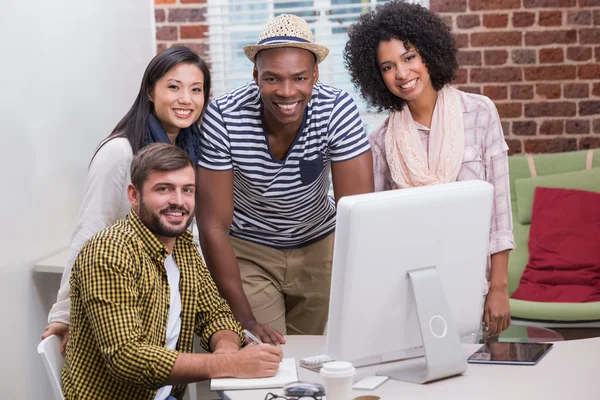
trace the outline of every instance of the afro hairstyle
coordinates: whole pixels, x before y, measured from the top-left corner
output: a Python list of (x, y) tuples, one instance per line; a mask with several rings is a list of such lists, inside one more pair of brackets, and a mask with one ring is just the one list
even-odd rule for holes
[(349, 40), (345, 46), (344, 57), (346, 67), (349, 71), (352, 82), (367, 102), (379, 111), (400, 111), (406, 102), (390, 92), (384, 83), (377, 60), (377, 51), (380, 42), (395, 39), (402, 41), (406, 48), (413, 47), (421, 57), (428, 70), (433, 88), (438, 91), (454, 79), (459, 66), (457, 59), (458, 47), (450, 30), (438, 15), (420, 5), (398, 0), (394, 0), (377, 6), (375, 10), (361, 15), (357, 21), (348, 29)]

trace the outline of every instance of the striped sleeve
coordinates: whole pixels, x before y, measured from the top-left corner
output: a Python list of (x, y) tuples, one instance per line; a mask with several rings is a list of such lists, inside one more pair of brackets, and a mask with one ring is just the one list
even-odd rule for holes
[(215, 99), (208, 106), (202, 121), (201, 128), (201, 132), (200, 145), (202, 149), (198, 163), (201, 167), (212, 170), (219, 171), (223, 171), (232, 169), (231, 150), (227, 129), (222, 114)]
[(334, 162), (346, 161), (356, 157), (364, 153), (370, 149), (362, 121), (355, 103), (348, 93), (341, 91), (337, 99), (329, 120), (328, 133), (331, 160)]

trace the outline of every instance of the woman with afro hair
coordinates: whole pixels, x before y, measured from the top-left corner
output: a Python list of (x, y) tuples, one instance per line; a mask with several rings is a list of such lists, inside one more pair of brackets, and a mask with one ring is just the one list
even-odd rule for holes
[(483, 320), (489, 336), (495, 336), (510, 326), (510, 309), (507, 285), (508, 253), (514, 246), (508, 172), (508, 147), (505, 141), (498, 113), (492, 101), (484, 96), (462, 92), (450, 86), (458, 68), (457, 46), (449, 29), (436, 14), (419, 5), (393, 0), (360, 17), (349, 29), (349, 40), (345, 48), (344, 57), (353, 81), (366, 101), (380, 111), (388, 111), (390, 116), (371, 133), (369, 139), (373, 152), (376, 191), (397, 189), (467, 180), (484, 180), (494, 185), (494, 199), (489, 244), (487, 275), (489, 286), (484, 305)]

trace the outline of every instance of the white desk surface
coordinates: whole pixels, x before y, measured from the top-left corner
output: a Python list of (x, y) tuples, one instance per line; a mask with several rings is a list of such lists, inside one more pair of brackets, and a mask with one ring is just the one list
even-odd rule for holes
[[(600, 338), (555, 342), (552, 350), (535, 366), (491, 365), (470, 364), (464, 375), (422, 385), (389, 380), (374, 391), (353, 391), (354, 396), (369, 395), (379, 396), (382, 400), (393, 399), (465, 399), (490, 400), (525, 399), (564, 400), (577, 399), (585, 400), (600, 399)], [(285, 357), (301, 358), (325, 353), (325, 336), (286, 336), (288, 342), (283, 348)], [(224, 400), (263, 400), (268, 392), (283, 395), (282, 389), (268, 389), (264, 390), (227, 391), (219, 393)], [(299, 380), (323, 383), (319, 374), (298, 366), (298, 376)], [(373, 374), (383, 366), (357, 368), (356, 380)], [(481, 345), (465, 345), (465, 354), (469, 355)]]
[(64, 270), (68, 260), (69, 254), (70, 252), (68, 247), (35, 264), (33, 268), (34, 272), (41, 272), (62, 274)]

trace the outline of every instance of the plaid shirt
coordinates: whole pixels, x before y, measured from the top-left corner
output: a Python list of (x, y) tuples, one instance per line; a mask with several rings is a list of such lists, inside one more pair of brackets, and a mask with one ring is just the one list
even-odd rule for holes
[[(508, 146), (505, 140), (497, 110), (493, 102), (486, 97), (468, 93), (460, 92), (464, 122), (465, 150), (462, 165), (456, 181), (475, 180), (489, 181), (494, 187), (494, 197), (489, 242), (489, 253), (494, 254), (515, 247), (513, 232), (513, 227), (509, 183), (508, 156)], [(375, 129), (368, 138), (373, 152), (375, 187), (375, 191), (390, 190), (397, 188), (391, 176), (386, 158), (385, 143), (385, 136), (387, 125), (387, 120)], [(429, 136), (427, 128), (417, 123), (418, 129), (422, 134), (422, 139), (427, 149)], [(490, 279), (490, 262), (488, 258), (487, 275)]]
[[(65, 399), (154, 399), (157, 389), (165, 385), (179, 352), (191, 352), (194, 330), (200, 337), (202, 346), (208, 351), (211, 335), (220, 330), (232, 330), (242, 337), (241, 329), (225, 300), (221, 298), (189, 232), (176, 239), (172, 254), (180, 271), (181, 315), (181, 330), (175, 351), (166, 349), (166, 331), (169, 312), (170, 291), (164, 263), (168, 253), (167, 249), (143, 224), (133, 209), (128, 216), (95, 235), (83, 247), (74, 264), (70, 281), (72, 306), (69, 342), (67, 347), (65, 364), (62, 374)], [(179, 399), (183, 397), (185, 385), (173, 387), (171, 394)]]

